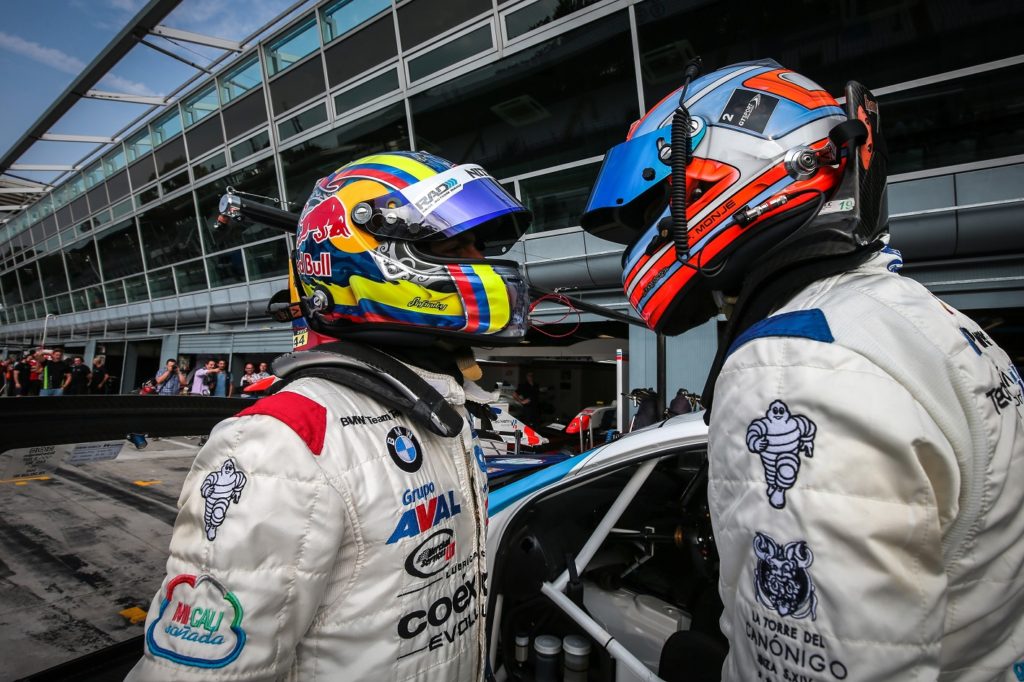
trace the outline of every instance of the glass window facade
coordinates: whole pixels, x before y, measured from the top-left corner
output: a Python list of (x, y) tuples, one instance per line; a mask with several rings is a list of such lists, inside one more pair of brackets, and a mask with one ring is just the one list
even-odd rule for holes
[(202, 231), (207, 253), (211, 253), (275, 236), (280, 235), (281, 231), (268, 227), (255, 225), (243, 228), (235, 223), (223, 226), (216, 221), (219, 211), (219, 200), (229, 186), (245, 192), (272, 197), (278, 197), (277, 180), (273, 159), (268, 158), (222, 177), (196, 189)]
[(23, 298), (27, 302), (36, 300), (40, 298), (43, 291), (39, 274), (38, 266), (38, 262), (33, 262), (20, 267), (16, 271)]
[(388, 107), (336, 129), (330, 131), (288, 149), (282, 150), (280, 154), (287, 195), (292, 210), (300, 210), (307, 200), (315, 182), (346, 163), (371, 153), (409, 149), (409, 142), (404, 105), (400, 103)]
[(106, 306), (106, 300), (104, 294), (104, 290), (102, 286), (93, 286), (84, 290), (88, 303), (89, 309), (98, 309)]
[(9, 307), (22, 303), (22, 300), (18, 283), (17, 275), (12, 269), (0, 276), (0, 289), (2, 289), (4, 306)]
[(952, 0), (907, 0), (897, 3), (858, 3), (853, 5), (822, 0), (758, 5), (755, 10), (743, 3), (674, 3), (663, 0), (646, 0), (636, 5), (639, 50), (646, 106), (652, 106), (680, 84), (687, 60), (698, 53), (707, 68), (716, 68), (745, 60), (773, 57), (783, 65), (815, 80), (832, 93), (841, 93), (847, 80), (859, 80), (874, 89), (1021, 53), (1017, 28), (1024, 22), (1024, 4), (971, 3), (969, 7)]
[(157, 119), (151, 126), (151, 139), (154, 147), (158, 146), (166, 142), (182, 132), (182, 122), (178, 111), (177, 106), (173, 106), (167, 114)]
[(218, 98), (215, 83), (210, 83), (207, 87), (203, 88), (198, 92), (185, 100), (182, 109), (182, 113), (184, 120), (184, 127), (189, 128), (217, 110), (219, 106)]
[(600, 0), (575, 0), (568, 2), (561, 0), (538, 0), (533, 3), (509, 13), (505, 18), (506, 34), (510, 40), (514, 39), (551, 22), (560, 19), (595, 3)]
[(258, 57), (254, 56), (230, 71), (225, 75), (218, 78), (221, 102), (225, 105), (260, 85), (262, 81), (261, 71)]
[(398, 90), (400, 86), (397, 69), (392, 68), (335, 96), (334, 101), (336, 114), (340, 117), (350, 110), (354, 109), (385, 95)]
[(539, 232), (577, 226), (600, 168), (600, 164), (589, 164), (519, 181), (521, 200), (534, 214), (530, 232)]
[(319, 58), (315, 58), (306, 62), (269, 84), (271, 106), (275, 115), (279, 115), (303, 104), (314, 98), (325, 90), (323, 67)]
[(116, 225), (97, 235), (97, 248), (104, 276), (107, 279), (119, 278), (143, 271), (142, 259), (137, 230), (134, 220), (127, 220)]
[(127, 302), (134, 303), (145, 301), (149, 298), (146, 276), (142, 275), (138, 275), (124, 280), (124, 285)]
[(269, 133), (263, 132), (231, 147), (230, 151), (232, 162), (236, 163), (241, 160), (258, 152), (269, 147), (270, 145)]
[(165, 176), (185, 164), (186, 160), (185, 143), (183, 138), (179, 137), (160, 148), (154, 154), (154, 158), (160, 175)]
[(250, 131), (254, 128), (265, 124), (267, 120), (267, 111), (265, 103), (263, 90), (261, 89), (245, 96), (224, 109), (222, 114), (226, 136), (229, 141)]
[(67, 277), (65, 273), (62, 254), (58, 253), (54, 253), (43, 257), (39, 259), (38, 264), (42, 279), (43, 291), (46, 294), (62, 293), (68, 291)]
[[(880, 97), (892, 174), (944, 169), (957, 164), (1010, 165), (1024, 155), (1023, 64), (988, 63), (1020, 55), (1015, 29), (1024, 19), (1024, 4), (907, 0), (897, 3), (846, 4), (817, 0), (759, 8), (718, 2), (546, 0), (321, 0), (320, 7), (304, 9), (301, 21), (246, 54), (181, 101), (159, 110), (154, 120), (89, 160), (89, 165), (0, 229), (0, 286), (6, 319), (37, 319), (47, 312), (109, 305), (283, 276), (288, 246), (280, 231), (262, 227), (213, 227), (220, 196), (228, 185), (275, 198), (283, 189), (292, 211), (300, 210), (316, 180), (353, 159), (380, 151), (419, 148), (459, 162), (479, 162), (517, 191), (534, 215), (534, 233), (576, 226), (600, 163), (585, 163), (623, 140), (632, 121), (679, 84), (686, 60), (700, 53), (708, 70), (740, 61), (768, 56), (816, 80), (837, 95), (851, 77), (888, 93)], [(908, 81), (933, 76), (940, 82), (910, 88)], [(629, 14), (636, 15), (636, 44), (632, 42)], [(967, 69), (968, 75), (949, 79), (945, 71)], [(954, 201), (964, 199), (958, 175)]]
[(319, 42), (316, 29), (316, 18), (312, 15), (266, 46), (265, 51), (268, 73), (272, 76), (283, 71), (314, 51), (319, 47)]
[(123, 280), (104, 284), (103, 290), (105, 295), (104, 297), (107, 305), (111, 306), (123, 304), (127, 302)]
[(1024, 153), (1024, 88), (1024, 64), (881, 96), (879, 102), (883, 118), (883, 130), (889, 150), (889, 172), (893, 174), (1015, 155)]
[(149, 286), (150, 296), (154, 299), (177, 295), (174, 282), (174, 276), (171, 268), (163, 268), (157, 270), (149, 271), (147, 275)]
[(329, 81), (332, 86), (341, 84), (364, 75), (376, 67), (397, 56), (397, 45), (392, 15), (385, 15), (351, 33), (324, 50), (324, 55)]
[(124, 150), (119, 143), (114, 152), (104, 157), (103, 162), (104, 174), (107, 178), (124, 168), (126, 163)]
[(324, 45), (357, 27), (377, 14), (391, 7), (391, 0), (339, 0), (324, 6), (320, 11)]
[(192, 166), (193, 175), (196, 180), (223, 169), (227, 166), (227, 160), (224, 152), (220, 152)]
[(186, 131), (186, 137), (190, 158), (198, 158), (211, 150), (224, 144), (224, 137), (219, 116), (215, 115), (210, 117), (202, 123)]
[(288, 250), (286, 241), (282, 239), (275, 240), (252, 246), (245, 249), (245, 256), (250, 282), (268, 278), (286, 276), (288, 272)]
[(226, 286), (245, 282), (245, 268), (243, 260), (242, 248), (236, 250), (212, 256), (207, 259), (207, 266), (211, 288)]
[(174, 267), (175, 280), (178, 293), (181, 294), (204, 290), (208, 287), (205, 268), (203, 260), (194, 260)]
[(101, 282), (98, 257), (95, 244), (90, 237), (64, 249), (64, 254), (68, 272), (68, 276), (71, 288), (76, 289)]
[(408, 61), (408, 65), (410, 80), (414, 82), (441, 71), (480, 53), (491, 50), (493, 43), (489, 24), (473, 30), (422, 55)]
[(142, 213), (138, 218), (143, 250), (147, 268), (154, 268), (175, 263), (201, 255), (198, 226), (192, 194), (188, 193), (170, 201), (156, 206)]
[(398, 8), (398, 18), (403, 48), (408, 50), (423, 43), (431, 38), (472, 18), (492, 10), (491, 0), (444, 0), (443, 11), (436, 0), (414, 0)]
[(284, 140), (326, 122), (328, 117), (326, 104), (320, 104), (297, 115), (279, 124), (278, 129), (279, 139)]
[(147, 128), (143, 130), (131, 137), (126, 141), (126, 151), (128, 163), (134, 162), (152, 150), (151, 137)]
[[(628, 17), (622, 11), (429, 89), (410, 98), (415, 133), (418, 147), (458, 163), (469, 161), (479, 163), (497, 176), (505, 176), (598, 155), (624, 139), (630, 124), (639, 117)], [(466, 112), (473, 112), (473, 126), (466, 126)]]

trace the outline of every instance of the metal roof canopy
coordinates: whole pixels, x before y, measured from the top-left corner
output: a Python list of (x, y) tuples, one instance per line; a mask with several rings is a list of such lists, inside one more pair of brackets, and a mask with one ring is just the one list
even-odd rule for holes
[(80, 99), (85, 98), (94, 85), (108, 73), (138, 42), (138, 34), (149, 34), (172, 11), (177, 7), (181, 0), (150, 0), (73, 82), (36, 122), (6, 153), (0, 161), (0, 174), (6, 173), (10, 168), (36, 141), (41, 139)]

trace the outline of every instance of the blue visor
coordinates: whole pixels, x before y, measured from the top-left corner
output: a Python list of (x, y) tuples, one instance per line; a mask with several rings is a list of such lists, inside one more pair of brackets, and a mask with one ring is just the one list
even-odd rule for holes
[(501, 185), (478, 166), (462, 165), (415, 184), (369, 201), (375, 212), (374, 218), (366, 229), (375, 235), (411, 241), (448, 238), (471, 229), (481, 228), (477, 239), (485, 254), (494, 255), (506, 252), (528, 227), (532, 215), (519, 201), (507, 193)]
[[(608, 151), (582, 218), (581, 225), (586, 231), (609, 240), (627, 243), (635, 236), (635, 232), (647, 227), (643, 220), (646, 205), (636, 207), (633, 203), (642, 197), (655, 201), (659, 193), (651, 192), (670, 176), (671, 168), (669, 164), (672, 127), (668, 125), (620, 143)], [(706, 133), (706, 126), (703, 120), (695, 116), (690, 149), (696, 149)], [(666, 161), (661, 160), (659, 153), (664, 146), (668, 148), (665, 152)]]

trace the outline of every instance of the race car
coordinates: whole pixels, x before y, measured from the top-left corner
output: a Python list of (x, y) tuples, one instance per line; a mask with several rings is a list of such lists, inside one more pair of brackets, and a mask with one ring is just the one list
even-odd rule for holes
[(608, 431), (617, 428), (615, 423), (617, 402), (613, 401), (608, 405), (599, 404), (582, 409), (569, 423), (565, 428), (565, 433), (569, 435), (579, 435), (581, 452), (585, 447), (592, 447), (597, 444), (604, 441)]
[(533, 652), (551, 643), (550, 636), (564, 641), (564, 651), (588, 648), (585, 673), (575, 679), (628, 681), (661, 679), (718, 680), (727, 645), (717, 626), (722, 607), (717, 594), (718, 561), (707, 508), (707, 429), (700, 413), (675, 417), (551, 466), (491, 493), (487, 549), (492, 574), (489, 590), (489, 662), (498, 679), (531, 679), (543, 657)]

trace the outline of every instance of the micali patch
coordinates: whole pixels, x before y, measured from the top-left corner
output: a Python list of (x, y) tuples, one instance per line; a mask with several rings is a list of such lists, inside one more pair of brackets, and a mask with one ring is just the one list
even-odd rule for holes
[(756, 562), (754, 573), (754, 587), (757, 600), (764, 606), (776, 612), (781, 616), (801, 619), (809, 617), (815, 621), (817, 603), (814, 585), (808, 569), (813, 562), (813, 553), (805, 541), (796, 541), (780, 546), (772, 537), (757, 531), (753, 543)]
[(220, 668), (228, 665), (238, 657), (246, 643), (246, 635), (242, 627), (243, 609), (238, 599), (215, 579), (208, 575), (196, 575), (183, 574), (173, 578), (168, 582), (157, 616), (147, 629), (146, 644), (151, 654), (184, 665), (203, 668)]
[(717, 122), (760, 134), (764, 132), (774, 110), (779, 102), (779, 98), (760, 92), (736, 88)]
[(749, 424), (746, 434), (746, 441), (749, 451), (760, 456), (767, 485), (766, 495), (772, 507), (779, 509), (785, 507), (785, 493), (795, 484), (800, 468), (802, 456), (812, 458), (816, 426), (810, 419), (802, 415), (793, 415), (786, 404), (780, 400), (775, 400), (770, 405), (763, 418), (756, 419)]
[(391, 458), (396, 465), (405, 472), (412, 473), (418, 471), (422, 464), (422, 450), (417, 438), (410, 429), (400, 426), (396, 426), (389, 431), (386, 437), (386, 445)]
[(240, 471), (231, 457), (224, 461), (219, 470), (209, 474), (204, 480), (201, 486), (201, 496), (205, 499), (204, 520), (206, 535), (208, 540), (213, 541), (216, 537), (217, 529), (224, 523), (230, 504), (239, 502), (241, 494), (247, 482), (247, 478), (244, 473)]

